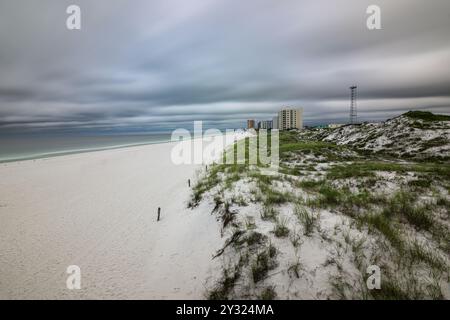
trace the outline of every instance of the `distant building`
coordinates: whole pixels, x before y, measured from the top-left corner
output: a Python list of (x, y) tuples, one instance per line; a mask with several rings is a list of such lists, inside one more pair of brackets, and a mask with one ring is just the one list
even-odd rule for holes
[(272, 128), (275, 129), (279, 129), (279, 123), (278, 116), (274, 116), (276, 117), (273, 117), (272, 124)]
[(302, 108), (296, 109), (287, 108), (280, 111), (279, 110), (278, 117), (279, 129), (281, 130), (296, 129), (302, 129), (303, 127), (303, 110)]
[(247, 120), (247, 129), (255, 129), (255, 120)]
[(259, 124), (259, 129), (272, 129), (273, 125), (272, 120), (264, 120), (266, 121), (261, 121)]
[(328, 128), (333, 129), (338, 128), (344, 126), (344, 124), (328, 124)]

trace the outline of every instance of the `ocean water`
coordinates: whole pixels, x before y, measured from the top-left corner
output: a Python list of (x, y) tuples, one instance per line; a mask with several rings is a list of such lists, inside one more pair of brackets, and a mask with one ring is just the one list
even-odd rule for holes
[(125, 147), (129, 146), (169, 142), (171, 139), (171, 133), (157, 133), (159, 134), (137, 135), (109, 135), (89, 136), (85, 135), (81, 136), (30, 136), (0, 137), (0, 162), (6, 162), (49, 157), (68, 154)]

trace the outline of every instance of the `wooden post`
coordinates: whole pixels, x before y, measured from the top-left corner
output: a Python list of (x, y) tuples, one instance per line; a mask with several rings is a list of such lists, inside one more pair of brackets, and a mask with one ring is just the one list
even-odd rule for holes
[(160, 221), (160, 215), (161, 209), (159, 206), (158, 209), (157, 221)]
[(190, 187), (191, 183), (190, 184), (190, 179), (188, 179), (188, 187)]
[(208, 166), (206, 164), (206, 172), (208, 170)]

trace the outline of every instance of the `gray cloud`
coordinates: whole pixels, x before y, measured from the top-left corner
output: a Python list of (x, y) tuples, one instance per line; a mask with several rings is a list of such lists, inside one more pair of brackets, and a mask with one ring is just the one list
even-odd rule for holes
[[(450, 41), (449, 1), (437, 0), (426, 4), (419, 0), (381, 1), (352, 0), (303, 1), (299, 0), (252, 0), (248, 1), (158, 0), (117, 0), (39, 1), (5, 0), (0, 2), (0, 133), (19, 132), (33, 129), (74, 130), (92, 129), (131, 130), (136, 127), (145, 130), (172, 128), (198, 119), (220, 127), (243, 125), (246, 118), (268, 118), (284, 105), (304, 106), (306, 123), (311, 124), (332, 121), (347, 121), (349, 85), (356, 83), (359, 87), (359, 116), (361, 120), (381, 120), (411, 109), (425, 109), (442, 113), (450, 113)], [(82, 9), (82, 31), (68, 31), (65, 27), (66, 7), (75, 2)], [(382, 9), (382, 30), (370, 31), (366, 28), (366, 7), (376, 2)]]

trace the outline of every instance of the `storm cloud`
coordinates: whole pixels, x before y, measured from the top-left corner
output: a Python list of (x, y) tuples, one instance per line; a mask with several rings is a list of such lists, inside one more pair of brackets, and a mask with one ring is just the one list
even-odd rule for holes
[[(161, 130), (190, 125), (193, 120), (204, 120), (211, 126), (222, 128), (244, 126), (246, 118), (269, 119), (283, 106), (304, 107), (305, 124), (347, 122), (349, 105), (349, 85), (358, 84), (358, 116), (360, 121), (382, 120), (414, 108), (450, 114), (450, 2), (446, 0), (423, 1), (419, 0), (321, 0), (317, 1), (295, 0), (115, 0), (28, 1), (22, 0), (0, 0), (0, 133), (42, 130), (103, 130), (138, 131)], [(382, 29), (370, 31), (366, 26), (366, 7), (376, 3), (381, 9)], [(81, 30), (67, 30), (66, 25), (66, 9), (71, 3), (81, 7)]]

